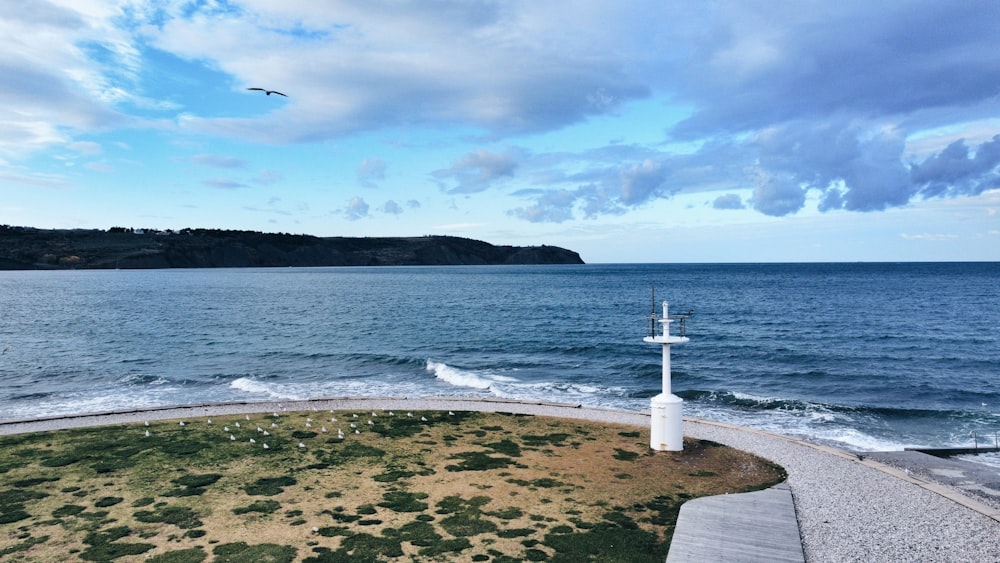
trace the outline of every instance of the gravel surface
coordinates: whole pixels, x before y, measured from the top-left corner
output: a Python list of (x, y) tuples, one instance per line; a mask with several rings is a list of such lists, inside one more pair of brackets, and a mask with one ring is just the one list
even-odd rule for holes
[(853, 454), (755, 430), (708, 422), (690, 420), (685, 422), (685, 435), (712, 440), (765, 457), (783, 466), (789, 472), (788, 483), (793, 495), (806, 560), (812, 562), (864, 561), (869, 562), (1000, 562), (1000, 514), (975, 500), (935, 483), (919, 481), (894, 468), (870, 461), (862, 461)]
[[(810, 562), (835, 562), (854, 561), (877, 562), (927, 561), (942, 562), (1000, 562), (1000, 512), (938, 484), (914, 478), (894, 468), (835, 449), (761, 431), (707, 421), (685, 419), (684, 436), (716, 441), (772, 460), (788, 470), (788, 483), (793, 495), (806, 560)], [(147, 420), (184, 418), (288, 410), (473, 410), (510, 412), (648, 426), (648, 414), (545, 403), (491, 400), (378, 398), (337, 398), (266, 403), (229, 403), (21, 421), (0, 421), (0, 435), (75, 427), (131, 423)]]

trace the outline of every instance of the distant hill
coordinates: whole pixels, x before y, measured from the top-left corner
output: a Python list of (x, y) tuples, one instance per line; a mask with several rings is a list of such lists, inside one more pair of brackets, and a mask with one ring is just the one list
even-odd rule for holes
[(446, 236), (348, 238), (206, 229), (187, 229), (172, 231), (114, 228), (107, 230), (49, 230), (26, 227), (0, 226), (0, 270), (71, 269), (125, 269), (319, 266), (460, 265), (545, 264), (583, 264), (578, 253), (554, 246), (497, 246), (477, 240)]

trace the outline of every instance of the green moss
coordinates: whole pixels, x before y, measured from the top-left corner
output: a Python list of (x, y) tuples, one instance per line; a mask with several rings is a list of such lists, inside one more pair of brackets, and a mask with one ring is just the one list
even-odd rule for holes
[(107, 496), (99, 499), (94, 503), (95, 507), (99, 507), (100, 508), (113, 506), (120, 503), (124, 500), (122, 497), (113, 497)]
[(525, 553), (524, 559), (527, 561), (548, 561), (550, 556), (544, 551), (537, 549), (528, 549)]
[(493, 512), (489, 512), (485, 514), (491, 515), (490, 516), (505, 520), (510, 520), (522, 517), (524, 514), (523, 510), (517, 507), (509, 507)]
[(532, 535), (537, 531), (531, 528), (516, 528), (514, 529), (501, 530), (497, 532), (497, 536), (501, 538), (509, 538), (524, 537)]
[(201, 546), (197, 547), (172, 551), (157, 555), (152, 556), (146, 559), (146, 563), (199, 563), (205, 560), (207, 555)]
[(291, 563), (297, 555), (297, 549), (292, 546), (283, 546), (275, 544), (263, 544), (249, 545), (244, 542), (236, 542), (218, 545), (213, 548), (213, 563), (244, 563), (253, 562), (282, 563)]
[(385, 558), (395, 558), (403, 556), (402, 544), (397, 539), (386, 537), (377, 537), (369, 534), (361, 533), (345, 537), (341, 544), (340, 552), (351, 557), (349, 561), (381, 561)]
[(509, 483), (527, 487), (546, 488), (554, 488), (564, 486), (567, 484), (566, 483), (550, 478), (541, 478), (532, 480), (508, 479)]
[(623, 529), (610, 523), (603, 523), (583, 532), (557, 533), (554, 529), (544, 537), (543, 544), (556, 552), (549, 560), (556, 562), (597, 561), (619, 561), (632, 563), (661, 562), (666, 558), (667, 544), (659, 542), (654, 534), (636, 529)]
[(565, 446), (564, 441), (570, 437), (570, 434), (566, 433), (554, 433), (546, 435), (525, 435), (521, 437), (526, 447), (540, 447), (548, 445), (557, 446)]
[(363, 444), (359, 442), (350, 441), (344, 443), (342, 447), (329, 453), (324, 460), (333, 465), (340, 465), (357, 460), (362, 460), (366, 458), (379, 459), (386, 455), (385, 451), (376, 447)]
[(461, 537), (472, 536), (487, 533), (495, 532), (498, 526), (490, 520), (483, 519), (480, 513), (476, 512), (462, 512), (446, 517), (440, 521), (441, 527), (451, 535)]
[(494, 457), (485, 452), (463, 452), (452, 455), (451, 459), (458, 459), (463, 460), (456, 464), (447, 465), (445, 469), (452, 472), (467, 471), (483, 471), (495, 469), (502, 469), (516, 463), (513, 459), (506, 457)]
[(654, 513), (646, 520), (653, 525), (664, 527), (668, 526), (672, 527), (676, 523), (678, 514), (683, 501), (681, 500), (675, 500), (671, 497), (666, 495), (660, 495), (645, 504), (645, 508)]
[(213, 473), (207, 474), (189, 474), (172, 480), (173, 483), (179, 486), (191, 489), (207, 487), (217, 482), (222, 476), (221, 474)]
[(277, 501), (269, 500), (263, 500), (259, 501), (256, 501), (245, 507), (238, 507), (233, 509), (232, 512), (237, 515), (248, 514), (246, 513), (255, 512), (265, 514), (269, 514), (278, 510), (281, 505)]
[(417, 547), (427, 547), (442, 539), (442, 538), (435, 530), (434, 526), (426, 522), (420, 521), (415, 521), (404, 525), (395, 531), (400, 541), (408, 542)]
[(624, 461), (633, 461), (639, 457), (641, 457), (639, 453), (629, 451), (618, 448), (614, 448), (616, 453), (613, 457), (617, 460)]
[(481, 496), (476, 496), (466, 500), (459, 495), (450, 495), (437, 502), (437, 514), (451, 514), (466, 510), (478, 509), (491, 501), (491, 497)]
[(34, 478), (15, 481), (10, 483), (13, 487), (22, 488), (30, 487), (45, 483), (54, 482), (59, 480), (59, 477), (42, 477), (40, 478)]
[(40, 464), (45, 467), (50, 467), (54, 468), (59, 467), (65, 467), (77, 463), (83, 459), (82, 455), (72, 452), (74, 453), (59, 453), (41, 461)]
[(348, 527), (340, 526), (333, 526), (331, 527), (323, 527), (318, 529), (317, 532), (320, 536), (328, 537), (345, 536), (351, 535), (353, 533)]
[(152, 511), (139, 511), (134, 513), (134, 517), (140, 522), (155, 523), (164, 523), (171, 524), (183, 529), (202, 527), (202, 523), (198, 518), (198, 514), (192, 509), (188, 507), (178, 506), (161, 506)]
[(5, 547), (0, 550), (0, 558), (20, 552), (28, 551), (34, 546), (44, 543), (50, 539), (48, 535), (35, 538), (30, 536), (26, 538), (22, 542)]
[(521, 448), (517, 443), (509, 439), (504, 439), (500, 441), (492, 443), (484, 444), (484, 446), (498, 453), (510, 456), (511, 457), (521, 457)]
[(53, 518), (63, 518), (76, 515), (86, 510), (87, 509), (83, 506), (71, 504), (67, 504), (55, 509), (52, 513)]
[(136, 543), (118, 542), (116, 541), (132, 533), (127, 526), (120, 526), (99, 532), (91, 532), (82, 540), (91, 547), (79, 553), (80, 559), (91, 561), (106, 561), (130, 555), (137, 555), (153, 549), (156, 545), (144, 543)]
[(342, 512), (332, 511), (324, 511), (321, 513), (329, 514), (334, 520), (338, 522), (347, 524), (359, 521), (361, 517), (355, 514), (347, 514)]
[(281, 477), (261, 478), (251, 484), (244, 487), (245, 492), (250, 495), (261, 496), (273, 496), (281, 493), (284, 491), (283, 487), (295, 485), (297, 482), (295, 478), (288, 476)]
[(205, 449), (210, 447), (210, 444), (195, 440), (189, 440), (181, 438), (175, 438), (171, 440), (160, 444), (158, 448), (163, 454), (172, 457), (181, 457), (192, 456), (200, 452)]
[(438, 541), (429, 546), (421, 547), (418, 551), (419, 555), (431, 557), (445, 554), (458, 553), (472, 547), (471, 543), (467, 538), (462, 537), (451, 539)]
[(8, 489), (0, 492), (0, 524), (7, 524), (23, 520), (30, 517), (26, 510), (24, 503), (33, 500), (45, 498), (50, 495), (45, 493), (28, 489)]
[(383, 502), (379, 502), (379, 506), (398, 512), (422, 512), (428, 508), (428, 504), (420, 501), (427, 498), (427, 494), (422, 492), (414, 493), (402, 491), (390, 491), (383, 494)]

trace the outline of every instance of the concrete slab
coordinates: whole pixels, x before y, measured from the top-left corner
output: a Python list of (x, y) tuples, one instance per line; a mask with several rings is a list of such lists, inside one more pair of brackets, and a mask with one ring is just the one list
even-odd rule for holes
[(699, 498), (687, 502), (681, 508), (667, 559), (667, 563), (708, 563), (712, 562), (743, 563), (759, 562), (778, 563), (804, 563), (803, 550), (791, 491), (784, 485), (756, 492)]
[(952, 487), (995, 508), (1000, 510), (1000, 469), (986, 465), (949, 457), (941, 457), (914, 450), (907, 451), (871, 452), (860, 454), (863, 458), (870, 459), (902, 470), (907, 474), (918, 478), (936, 482)]

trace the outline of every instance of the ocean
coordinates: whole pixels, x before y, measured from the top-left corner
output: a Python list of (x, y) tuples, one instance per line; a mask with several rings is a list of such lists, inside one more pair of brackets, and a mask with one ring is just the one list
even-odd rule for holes
[(672, 313), (692, 312), (684, 324), (690, 342), (672, 347), (673, 392), (684, 399), (684, 415), (755, 427), (857, 451), (994, 444), (1000, 431), (1000, 263), (810, 263), (806, 264), (593, 264), (589, 265), (61, 271), (0, 271), (0, 419), (15, 419), (171, 405), (352, 396), (459, 396), (541, 400), (640, 411), (661, 388), (661, 346), (642, 342), (650, 329), (649, 314), (667, 299)]

